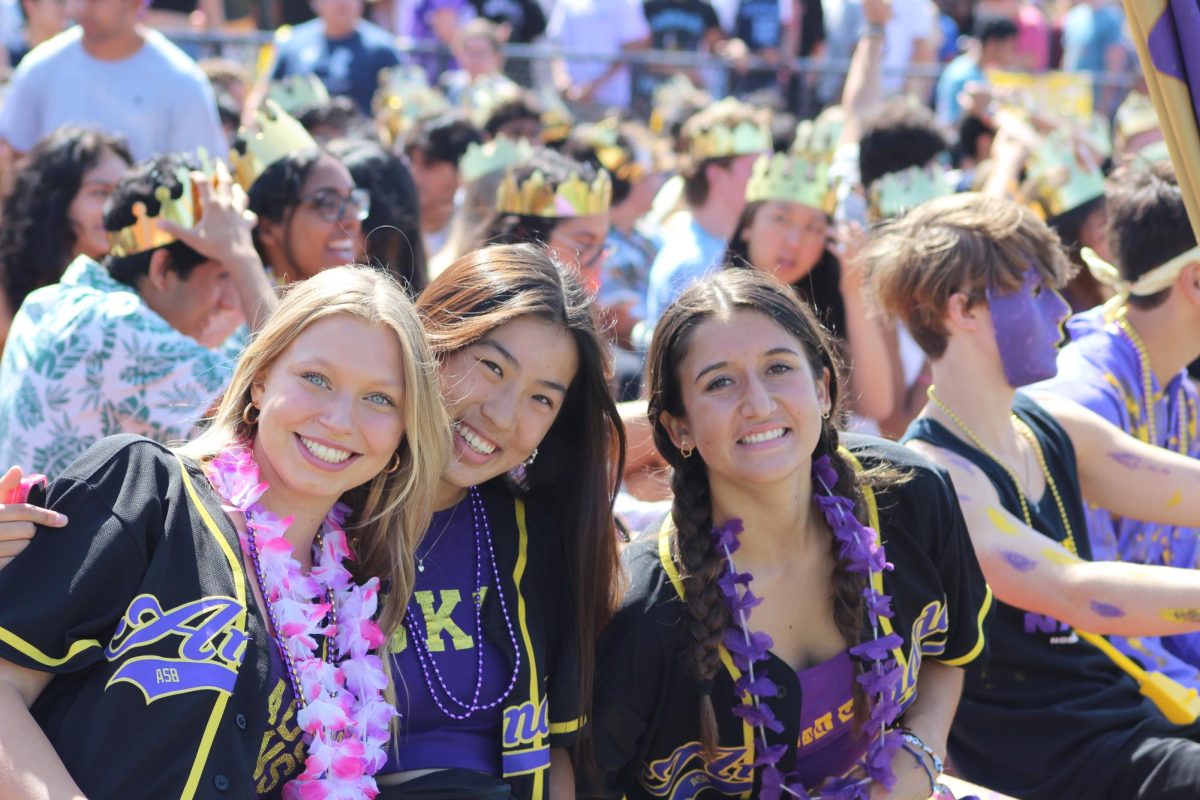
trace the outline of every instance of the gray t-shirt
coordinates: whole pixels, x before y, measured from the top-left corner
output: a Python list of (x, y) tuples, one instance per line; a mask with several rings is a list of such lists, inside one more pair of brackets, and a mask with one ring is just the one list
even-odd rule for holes
[(225, 157), (229, 148), (218, 118), (213, 91), (202, 71), (192, 59), (156, 31), (144, 30), (145, 45), (130, 57), (113, 62), (92, 57), (81, 44), (82, 30), (78, 25), (35, 48), (14, 71), (0, 114), (0, 136), (21, 151), (28, 151), (39, 138), (66, 124), (83, 125), (125, 137), (137, 161), (162, 153), (190, 153), (202, 146), (213, 157)]

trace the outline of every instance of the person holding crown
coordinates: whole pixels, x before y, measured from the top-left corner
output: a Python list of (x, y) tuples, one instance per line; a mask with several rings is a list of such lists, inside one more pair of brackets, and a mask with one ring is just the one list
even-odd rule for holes
[(576, 793), (581, 798), (725, 797), (926, 800), (944, 795), (938, 785), (947, 736), (963, 681), (961, 667), (987, 659), (985, 632), (991, 601), (946, 472), (892, 442), (838, 433), (841, 375), (833, 345), (809, 308), (784, 284), (762, 271), (725, 270), (690, 287), (659, 320), (648, 357), (649, 418), (656, 447), (672, 468), (673, 507), (657, 532), (635, 541), (626, 552), (631, 589), (601, 641), (595, 707), (597, 781)]
[(104, 218), (112, 249), (102, 265), (83, 254), (70, 265), (60, 282), (31, 293), (15, 316), (0, 368), (0, 460), (54, 476), (61, 472), (90, 446), (105, 436), (122, 432), (137, 433), (163, 442), (186, 439), (231, 377), (233, 362), (246, 340), (243, 331), (214, 351), (197, 341), (214, 317), (229, 309), (241, 310), (255, 330), (276, 302), (250, 238), (254, 217), (244, 212), (245, 199), (220, 163), (214, 173), (193, 172), (192, 163), (178, 156), (158, 156), (133, 168), (116, 185)]
[(1103, 636), (1167, 636), (1200, 631), (1200, 570), (1094, 560), (1083, 498), (1121, 517), (1194, 528), (1200, 521), (1200, 462), (1134, 438), (1091, 411), (1061, 397), (1024, 388), (1055, 375), (1057, 348), (1068, 306), (1057, 292), (1073, 271), (1054, 233), (1029, 209), (1007, 199), (968, 193), (929, 201), (878, 231), (865, 252), (880, 307), (904, 323), (931, 359), (933, 381), (925, 408), (909, 429), (906, 443), (950, 472), (980, 565), (999, 602), (989, 634), (992, 658), (984, 668), (969, 670), (949, 741), (950, 755), (962, 777), (1025, 800), (1057, 800), (1064, 797), (1194, 798), (1200, 790), (1200, 696), (1126, 658)]
[(663, 244), (650, 269), (646, 322), (651, 327), (669, 304), (690, 284), (720, 269), (726, 246), (745, 203), (744, 194), (756, 157), (772, 152), (772, 139), (764, 117), (751, 107), (730, 97), (694, 114), (684, 125), (681, 134), (686, 145), (681, 170), (686, 209), (665, 222), (662, 234)]
[(856, 257), (861, 238), (846, 227), (837, 242), (841, 257), (832, 246), (829, 218), (834, 199), (828, 176), (828, 163), (824, 153), (804, 151), (804, 143), (798, 141), (800, 152), (759, 157), (746, 188), (746, 206), (729, 241), (725, 262), (732, 267), (748, 267), (770, 273), (791, 286), (835, 335), (847, 360), (848, 401), (855, 414), (875, 419), (886, 418), (892, 411), (893, 378), (888, 344), (878, 323), (868, 316), (863, 283), (864, 272)]

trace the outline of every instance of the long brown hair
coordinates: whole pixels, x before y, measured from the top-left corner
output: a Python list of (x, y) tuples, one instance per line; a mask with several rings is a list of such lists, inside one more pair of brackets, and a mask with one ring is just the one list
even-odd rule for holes
[(595, 639), (615, 611), (618, 568), (617, 540), (612, 509), (625, 457), (625, 432), (607, 382), (611, 368), (597, 322), (593, 302), (573, 272), (553, 258), (544, 247), (522, 244), (489, 246), (464, 255), (432, 281), (416, 301), (435, 357), (440, 362), (509, 321), (532, 316), (558, 325), (575, 343), (579, 366), (557, 418), (538, 447), (538, 458), (526, 471), (527, 495), (549, 511), (558, 535), (552, 546), (560, 567), (550, 572), (574, 590), (574, 608), (580, 657), (579, 682), (582, 714), (587, 712), (591, 697)]
[[(839, 453), (839, 366), (831, 340), (806, 305), (798, 300), (790, 287), (768, 274), (751, 270), (725, 270), (686, 290), (665, 312), (655, 330), (648, 357), (649, 415), (657, 448), (673, 469), (672, 485), (674, 496), (671, 514), (676, 533), (672, 548), (681, 575), (689, 638), (684, 657), (700, 690), (701, 742), (710, 758), (717, 748), (717, 722), (711, 698), (711, 683), (720, 668), (720, 645), (731, 620), (717, 581), (726, 562), (712, 542), (712, 501), (705, 463), (698, 453), (686, 459), (672, 441), (661, 418), (664, 411), (676, 416), (684, 415), (679, 368), (689, 349), (692, 332), (707, 319), (727, 316), (737, 310), (755, 311), (776, 322), (800, 342), (816, 377), (828, 371), (831, 412), (811, 457), (830, 456), (839, 478), (833, 491), (862, 505), (854, 468)], [(849, 647), (859, 643), (862, 625), (864, 582), (838, 558), (836, 540), (830, 535), (830, 546), (836, 564), (832, 578), (835, 624)], [(865, 698), (855, 681), (856, 716), (865, 712)]]

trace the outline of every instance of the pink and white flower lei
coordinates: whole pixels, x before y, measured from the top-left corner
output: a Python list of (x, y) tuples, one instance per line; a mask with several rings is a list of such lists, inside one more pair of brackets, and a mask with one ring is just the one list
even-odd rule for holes
[[(248, 533), (240, 534), (242, 549), (249, 554), (253, 535), (264, 594), (286, 662), (290, 659), (301, 706), (296, 719), (304, 734), (308, 752), (303, 773), (284, 787), (284, 800), (353, 800), (376, 797), (378, 790), (373, 775), (386, 763), (390, 722), (398, 713), (383, 695), (388, 680), (380, 657), (372, 653), (387, 639), (373, 618), (378, 608), (379, 579), (374, 577), (357, 586), (343, 563), (353, 558), (342, 524), (351, 509), (337, 502), (325, 518), (310, 574), (304, 576), (284, 534), (294, 517), (281, 518), (265, 510), (258, 501), (267, 489), (247, 444), (229, 446), (208, 464), (207, 475), (227, 510), (244, 513)], [(325, 636), (340, 659), (333, 663), (322, 660), (317, 636)]]

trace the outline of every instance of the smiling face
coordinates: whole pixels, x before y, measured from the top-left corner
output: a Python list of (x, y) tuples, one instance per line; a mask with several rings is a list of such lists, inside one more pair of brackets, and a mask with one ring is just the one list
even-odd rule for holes
[(526, 460), (546, 435), (565, 402), (567, 391), (578, 370), (578, 353), (572, 337), (560, 325), (535, 317), (522, 317), (498, 326), (482, 339), (446, 357), (439, 376), (453, 421), (455, 458), (442, 479), (460, 490), (502, 475)]
[(83, 174), (79, 189), (67, 209), (67, 218), (75, 238), (72, 256), (85, 255), (99, 261), (109, 250), (110, 245), (103, 221), (103, 210), (117, 183), (130, 166), (126, 161), (111, 150), (105, 148), (95, 165)]
[(815, 375), (802, 342), (763, 313), (740, 309), (727, 315), (711, 317), (698, 325), (691, 335), (677, 372), (683, 413), (677, 417), (663, 411), (662, 421), (676, 447), (683, 449), (693, 445), (706, 466), (709, 480), (715, 492), (721, 486), (749, 488), (790, 480), (811, 467), (811, 456), (821, 436), (822, 416), (830, 406), (827, 374)]
[(816, 266), (824, 250), (828, 234), (828, 218), (820, 210), (794, 202), (767, 200), (762, 203), (749, 226), (742, 232), (750, 262), (757, 269), (770, 272), (786, 283), (793, 284), (805, 276)]
[(335, 502), (346, 491), (369, 481), (386, 468), (400, 446), (405, 430), (402, 350), (395, 333), (386, 326), (370, 324), (346, 315), (335, 315), (311, 323), (252, 385), (251, 396), (260, 413), (253, 445), (256, 460), (276, 497), (293, 498), (296, 506)]
[[(354, 262), (362, 248), (362, 232), (357, 208), (351, 203), (340, 204), (356, 187), (350, 173), (342, 163), (328, 154), (322, 154), (310, 169), (300, 193), (298, 204), (287, 211), (281, 221), (260, 220), (261, 237), (269, 250), (268, 259), (276, 274), (296, 280), (310, 277), (325, 269)], [(340, 220), (336, 218), (337, 205), (341, 205)]]
[(1070, 311), (1070, 307), (1058, 292), (1049, 287), (1040, 272), (1032, 268), (1026, 271), (1022, 286), (1014, 292), (998, 293), (989, 288), (986, 294), (999, 356), (1009, 385), (1016, 388), (1053, 377), (1057, 372), (1056, 360), (1057, 348), (1063, 337), (1062, 326)]

